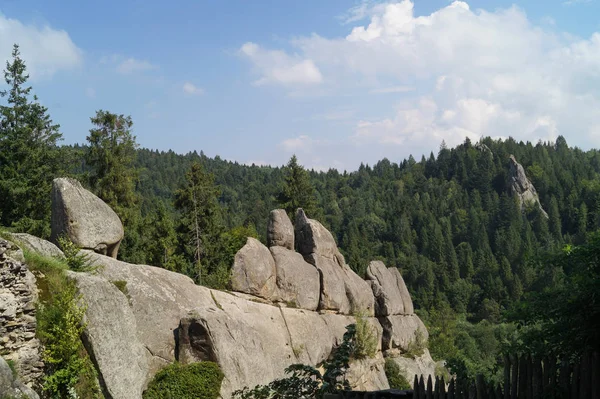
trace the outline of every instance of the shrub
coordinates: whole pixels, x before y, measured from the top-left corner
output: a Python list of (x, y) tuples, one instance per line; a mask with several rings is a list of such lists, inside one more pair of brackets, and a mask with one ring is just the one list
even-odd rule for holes
[(186, 365), (182, 365), (178, 363), (174, 363), (159, 371), (149, 385), (147, 390), (143, 394), (143, 399), (194, 399), (199, 398), (214, 399), (219, 397), (221, 384), (224, 376), (216, 363), (212, 362), (199, 362)]
[(412, 388), (404, 375), (403, 371), (399, 365), (394, 361), (390, 358), (386, 358), (384, 368), (387, 379), (391, 389), (407, 390)]
[(60, 236), (58, 239), (58, 243), (65, 256), (66, 262), (69, 268), (70, 269), (77, 272), (85, 272), (94, 271), (95, 269), (88, 255), (80, 253), (80, 248), (75, 245), (68, 237), (64, 236)]
[(407, 350), (404, 354), (407, 357), (415, 358), (423, 355), (424, 351), (427, 347), (425, 339), (421, 329), (417, 329), (415, 333), (415, 339), (409, 343)]
[(66, 263), (54, 258), (44, 256), (24, 250), (25, 261), (32, 270), (42, 272), (38, 277), (38, 286), (41, 290), (40, 300), (36, 314), (37, 324), (37, 335), (44, 347), (42, 358), (46, 367), (43, 384), (43, 388), (49, 398), (69, 398), (73, 397), (91, 399), (102, 397), (97, 382), (97, 375), (92, 363), (81, 341), (81, 336), (85, 328), (83, 321), (85, 306), (81, 305), (81, 297), (78, 293), (74, 282), (68, 279), (64, 271), (69, 268)]
[(356, 340), (353, 358), (358, 359), (370, 358), (374, 357), (377, 351), (378, 337), (377, 331), (369, 323), (365, 312), (360, 312), (355, 315), (356, 323)]

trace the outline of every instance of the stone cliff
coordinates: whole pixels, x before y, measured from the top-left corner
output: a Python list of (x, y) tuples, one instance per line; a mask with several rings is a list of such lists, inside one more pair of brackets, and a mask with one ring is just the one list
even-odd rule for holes
[(515, 157), (511, 154), (510, 159), (509, 190), (512, 194), (517, 196), (522, 209), (523, 211), (528, 204), (536, 205), (547, 219), (548, 215), (541, 205), (538, 194), (534, 186), (528, 178), (522, 165), (518, 163)]
[[(224, 292), (199, 286), (186, 276), (153, 266), (129, 264), (112, 258), (111, 243), (120, 238), (111, 231), (107, 240), (98, 229), (88, 247), (102, 253), (85, 250), (98, 270), (93, 273), (67, 272), (77, 285), (86, 306), (84, 343), (99, 373), (100, 384), (107, 399), (138, 399), (153, 376), (163, 367), (176, 360), (185, 363), (210, 360), (219, 364), (225, 376), (221, 391), (222, 398), (229, 398), (234, 390), (266, 383), (284, 376), (284, 369), (295, 362), (318, 366), (341, 341), (346, 326), (355, 322), (355, 315), (361, 313), (377, 334), (377, 354), (372, 358), (353, 362), (347, 377), (355, 388), (365, 390), (389, 388), (384, 371), (384, 356), (391, 357), (409, 372), (433, 374), (435, 365), (427, 351), (417, 360), (401, 357), (420, 336), (427, 340), (427, 330), (413, 310), (411, 297), (397, 268), (388, 268), (381, 262), (373, 262), (368, 266), (367, 281), (358, 276), (345, 262), (331, 233), (319, 222), (308, 218), (300, 208), (293, 225), (283, 210), (274, 210), (270, 215), (267, 247), (251, 237), (236, 256), (231, 273), (232, 291)], [(60, 249), (39, 239), (20, 240), (28, 249), (45, 255), (61, 257)], [(63, 226), (69, 222), (59, 219), (73, 213), (63, 200), (60, 204), (61, 215), (53, 215), (53, 223)], [(78, 228), (77, 234), (85, 236), (85, 232)]]

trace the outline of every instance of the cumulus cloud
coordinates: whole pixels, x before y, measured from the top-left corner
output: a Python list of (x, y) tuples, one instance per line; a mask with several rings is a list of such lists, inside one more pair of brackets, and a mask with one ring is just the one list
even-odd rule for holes
[[(511, 135), (524, 140), (553, 140), (560, 134), (565, 135), (571, 144), (587, 147), (600, 144), (600, 71), (600, 32), (583, 39), (555, 31), (546, 24), (535, 24), (516, 6), (491, 11), (471, 9), (466, 2), (456, 1), (428, 15), (415, 16), (413, 2), (405, 0), (382, 4), (363, 3), (351, 10), (345, 20), (353, 23), (346, 36), (328, 38), (317, 34), (293, 39), (294, 54), (264, 49), (255, 44), (247, 44), (249, 52), (265, 54), (276, 53), (278, 58), (285, 60), (309, 60), (319, 73), (319, 82), (340, 94), (346, 94), (351, 87), (374, 94), (391, 94), (378, 97), (383, 107), (373, 116), (371, 107), (363, 113), (350, 136), (362, 154), (369, 145), (385, 148), (378, 155), (394, 151), (394, 147), (411, 145), (412, 151), (427, 153), (444, 139), (448, 144), (461, 142), (465, 137), (476, 138), (481, 136), (504, 137)], [(272, 62), (265, 61), (262, 71), (267, 71)], [(277, 81), (264, 72), (264, 80)], [(357, 101), (365, 101), (362, 96), (356, 95)], [(415, 87), (414, 92), (403, 88)]]
[[(125, 75), (151, 70), (157, 69), (157, 67), (151, 63), (145, 60), (139, 60), (131, 57), (126, 59), (119, 62), (116, 68), (117, 72), (121, 74), (125, 74)], [(115, 58), (119, 58), (118, 56)]]
[(281, 142), (280, 146), (286, 151), (289, 152), (306, 151), (311, 149), (315, 143), (319, 142), (306, 135), (301, 135), (299, 136), (287, 139)]
[(25, 61), (31, 78), (35, 80), (39, 78), (49, 78), (57, 72), (64, 70), (71, 70), (80, 66), (83, 62), (82, 52), (73, 42), (67, 32), (55, 29), (49, 26), (27, 25), (15, 19), (11, 19), (0, 13), (0, 62), (3, 66), (11, 55), (13, 44), (17, 42), (20, 46), (21, 56)]
[(192, 83), (190, 82), (185, 82), (182, 88), (184, 92), (185, 93), (191, 95), (200, 95), (204, 93), (203, 89), (198, 87)]
[(247, 42), (240, 48), (239, 53), (243, 56), (251, 61), (260, 77), (260, 78), (253, 83), (258, 86), (268, 84), (297, 85), (316, 84), (321, 83), (323, 79), (321, 73), (312, 60), (295, 56), (291, 56), (282, 51), (274, 50), (265, 50), (255, 43)]

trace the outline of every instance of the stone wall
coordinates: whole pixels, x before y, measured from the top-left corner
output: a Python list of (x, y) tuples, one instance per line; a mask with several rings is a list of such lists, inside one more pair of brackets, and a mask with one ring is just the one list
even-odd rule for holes
[(5, 240), (0, 239), (0, 355), (7, 360), (11, 360), (15, 363), (18, 374), (23, 382), (29, 386), (36, 387), (43, 372), (44, 365), (41, 361), (40, 354), (41, 348), (40, 343), (36, 336), (36, 310), (37, 290), (34, 276), (22, 261), (22, 253), (18, 247)]

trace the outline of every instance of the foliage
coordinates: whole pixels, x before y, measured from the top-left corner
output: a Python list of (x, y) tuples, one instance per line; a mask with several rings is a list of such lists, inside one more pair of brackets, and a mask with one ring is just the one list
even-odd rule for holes
[(115, 281), (110, 281), (119, 289), (123, 294), (128, 295), (127, 282), (128, 281), (122, 280), (113, 280)]
[(50, 202), (48, 198), (53, 178), (58, 176), (65, 167), (57, 143), (62, 137), (59, 131), (59, 125), (53, 123), (47, 112), (47, 108), (41, 105), (34, 94), (31, 100), (31, 87), (26, 86), (29, 76), (26, 71), (26, 66), (21, 57), (18, 45), (14, 45), (11, 60), (7, 61), (4, 77), (8, 90), (0, 91), (0, 98), (6, 98), (6, 105), (0, 104), (0, 199), (0, 224), (16, 227), (20, 230), (45, 238), (50, 236)]
[(66, 236), (60, 236), (58, 239), (58, 245), (63, 252), (67, 264), (70, 269), (77, 272), (88, 272), (96, 270), (89, 256), (81, 252), (80, 248), (76, 245)]
[(412, 389), (411, 388), (410, 384), (406, 378), (402, 369), (394, 360), (390, 358), (386, 358), (384, 368), (387, 379), (391, 389), (406, 390)]
[(415, 331), (414, 339), (410, 341), (406, 350), (403, 354), (403, 356), (412, 358), (416, 358), (422, 356), (424, 352), (427, 347), (427, 343), (425, 339), (424, 334), (420, 328)]
[(44, 378), (43, 389), (49, 397), (66, 398), (75, 396), (81, 398), (98, 398), (102, 397), (96, 381), (96, 372), (80, 338), (86, 326), (83, 320), (85, 309), (80, 296), (73, 281), (68, 279), (64, 271), (68, 269), (67, 264), (57, 259), (42, 256), (32, 252), (24, 251), (26, 262), (32, 270), (42, 272), (38, 276), (38, 283), (42, 291), (36, 314), (37, 324), (37, 334), (44, 348), (42, 356), (46, 368)]
[(315, 196), (315, 190), (310, 181), (310, 177), (307, 171), (299, 164), (295, 155), (293, 155), (285, 168), (285, 174), (283, 186), (277, 197), (281, 207), (285, 210), (293, 221), (295, 213), (298, 208), (303, 208), (309, 217), (316, 217), (317, 207)]
[(356, 359), (372, 358), (376, 355), (379, 339), (377, 331), (369, 322), (366, 312), (359, 312), (355, 314), (356, 326), (355, 346), (353, 356)]
[[(182, 238), (183, 248), (189, 266), (185, 273), (201, 284), (203, 277), (212, 272), (219, 270), (220, 251), (222, 247), (221, 235), (223, 231), (221, 216), (221, 210), (217, 201), (219, 190), (214, 183), (214, 176), (204, 170), (201, 164), (194, 162), (186, 175), (186, 185), (175, 192), (175, 207), (180, 211), (181, 215), (179, 230)], [(223, 267), (220, 268), (222, 274)]]
[(233, 392), (233, 398), (240, 399), (306, 399), (313, 398), (320, 399), (327, 393), (332, 393), (342, 390), (349, 390), (350, 386), (345, 376), (351, 358), (356, 348), (356, 325), (352, 324), (347, 326), (342, 343), (334, 350), (332, 358), (321, 364), (325, 371), (323, 374), (313, 367), (301, 364), (294, 364), (284, 370), (288, 377), (276, 380), (266, 385), (258, 385), (252, 389), (246, 388)]
[(194, 399), (198, 398), (215, 399), (219, 397), (221, 383), (224, 376), (217, 364), (213, 362), (204, 361), (185, 365), (174, 363), (166, 367), (157, 373), (152, 381), (149, 383), (148, 388), (143, 394), (143, 399)]
[(17, 378), (17, 371), (15, 362), (11, 359), (5, 359), (5, 360), (11, 371), (13, 376), (13, 378)]
[(509, 317), (519, 325), (521, 349), (533, 353), (544, 354), (548, 352), (567, 355), (581, 354), (585, 350), (600, 350), (600, 301), (597, 296), (600, 291), (600, 231), (588, 235), (587, 241), (578, 246), (567, 245), (561, 250), (535, 260), (535, 267), (540, 269), (539, 278), (534, 282), (541, 288), (526, 294), (523, 300), (516, 304)]

